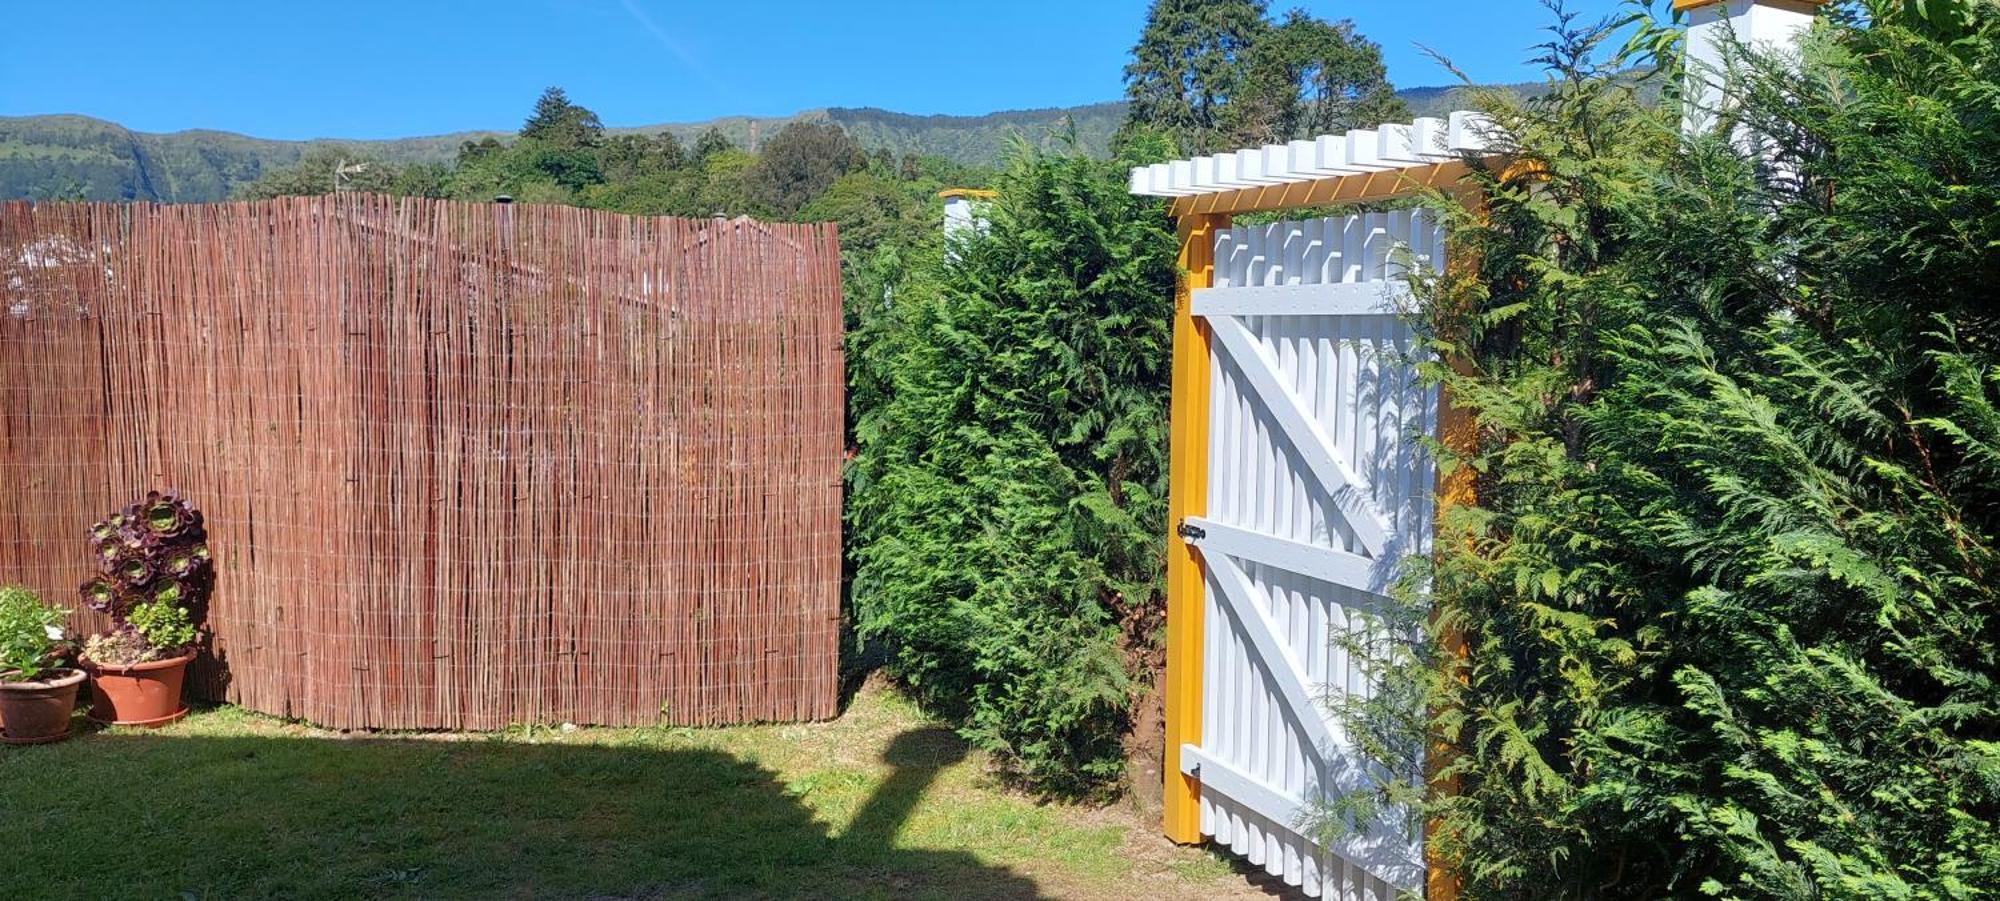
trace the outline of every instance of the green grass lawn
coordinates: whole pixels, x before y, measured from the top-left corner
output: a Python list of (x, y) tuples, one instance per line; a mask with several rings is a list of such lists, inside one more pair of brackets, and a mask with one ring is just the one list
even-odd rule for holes
[(0, 883), (9, 898), (441, 897), (543, 897), (1086, 898), (1263, 896), (1206, 852), (1169, 847), (1129, 812), (1043, 804), (1000, 787), (984, 759), (889, 690), (870, 687), (833, 723), (720, 729), (532, 729), (497, 735), (345, 736), (228, 708), (200, 711), (182, 723), (159, 731), (94, 730), (55, 746), (0, 749)]

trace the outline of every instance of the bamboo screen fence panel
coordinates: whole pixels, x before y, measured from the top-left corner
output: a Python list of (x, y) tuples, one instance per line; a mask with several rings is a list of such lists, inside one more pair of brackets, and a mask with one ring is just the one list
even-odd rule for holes
[(625, 217), (578, 209), (347, 196), (217, 205), (6, 204), (0, 226), (0, 582), (22, 582), (70, 603), (89, 569), (86, 525), (151, 488), (180, 488), (204, 510), (218, 564), (212, 647), (191, 676), (202, 695), (340, 728), (494, 728), (528, 722), (712, 724), (830, 717), (836, 709), (843, 385), (837, 240), (831, 227)]

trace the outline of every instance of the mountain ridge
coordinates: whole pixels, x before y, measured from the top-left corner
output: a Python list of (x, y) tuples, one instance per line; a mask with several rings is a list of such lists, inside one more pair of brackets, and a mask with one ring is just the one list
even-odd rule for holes
[[(463, 141), (513, 137), (511, 131), (479, 130), (386, 139), (317, 138), (304, 140), (269, 139), (216, 129), (196, 128), (167, 132), (138, 132), (115, 122), (78, 113), (0, 117), (0, 199), (59, 199), (200, 202), (226, 199), (234, 189), (269, 170), (289, 166), (313, 147), (351, 147), (360, 153), (398, 164), (451, 162)], [(837, 107), (806, 110), (787, 116), (733, 116), (701, 121), (606, 128), (607, 133), (672, 134), (687, 144), (709, 128), (718, 128), (738, 146), (752, 146), (792, 121), (831, 121), (848, 130), (867, 149), (941, 156), (966, 164), (989, 165), (999, 162), (1014, 135), (1045, 145), (1055, 142), (1058, 130), (1073, 130), (1077, 144), (1088, 153), (1104, 154), (1125, 112), (1123, 100), (1076, 106), (1007, 110), (979, 115), (911, 114), (870, 107)], [(1458, 87), (1424, 87), (1398, 91), (1418, 115), (1432, 115), (1450, 109)]]

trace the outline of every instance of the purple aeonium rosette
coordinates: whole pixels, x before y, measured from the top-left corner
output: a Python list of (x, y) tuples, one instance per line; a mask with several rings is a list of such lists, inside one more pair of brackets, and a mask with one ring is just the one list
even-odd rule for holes
[(197, 511), (176, 493), (149, 492), (145, 500), (136, 505), (134, 516), (138, 524), (153, 536), (162, 539), (176, 538), (200, 527), (200, 517)]
[(110, 614), (119, 609), (123, 593), (122, 587), (110, 579), (100, 576), (83, 583), (79, 590), (80, 597), (85, 606), (96, 612)]
[[(162, 611), (177, 611), (183, 622), (198, 628), (214, 585), (214, 564), (201, 513), (176, 492), (153, 492), (90, 527), (89, 537), (100, 574), (78, 587), (84, 606), (110, 617), (115, 628), (99, 642), (143, 638), (149, 628), (159, 630)], [(146, 620), (135, 628), (134, 619)]]

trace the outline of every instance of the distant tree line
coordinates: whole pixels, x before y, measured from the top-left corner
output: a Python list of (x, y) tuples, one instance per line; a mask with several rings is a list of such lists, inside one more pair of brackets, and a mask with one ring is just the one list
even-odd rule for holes
[(569, 204), (634, 214), (704, 218), (746, 215), (775, 220), (835, 221), (842, 227), (843, 245), (855, 267), (885, 243), (908, 245), (935, 239), (941, 210), (936, 193), (946, 187), (983, 187), (995, 173), (927, 156), (868, 153), (836, 123), (794, 120), (774, 134), (754, 154), (737, 146), (718, 128), (707, 129), (688, 147), (670, 133), (609, 133), (596, 113), (570, 99), (562, 88), (550, 87), (536, 101), (532, 112), (512, 140), (489, 137), (463, 142), (453, 164), (395, 165), (346, 148), (314, 147), (295, 165), (270, 171), (236, 193), (243, 199), (358, 191), (488, 202), (503, 195), (517, 202)]

